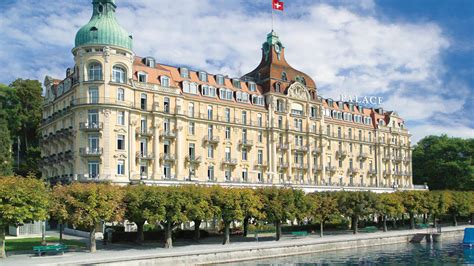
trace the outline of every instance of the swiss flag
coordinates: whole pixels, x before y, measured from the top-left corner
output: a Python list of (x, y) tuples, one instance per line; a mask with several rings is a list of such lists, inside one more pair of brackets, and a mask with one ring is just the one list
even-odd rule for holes
[(280, 2), (279, 0), (273, 0), (273, 4), (272, 6), (274, 10), (276, 10), (283, 11), (284, 9), (284, 2)]

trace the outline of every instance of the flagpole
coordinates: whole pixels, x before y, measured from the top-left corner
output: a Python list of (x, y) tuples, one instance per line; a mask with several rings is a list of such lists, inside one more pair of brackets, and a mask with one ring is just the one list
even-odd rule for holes
[(273, 4), (273, 0), (271, 0), (272, 2), (272, 8), (271, 21), (272, 25), (271, 23), (271, 29), (273, 32), (274, 26), (274, 11)]

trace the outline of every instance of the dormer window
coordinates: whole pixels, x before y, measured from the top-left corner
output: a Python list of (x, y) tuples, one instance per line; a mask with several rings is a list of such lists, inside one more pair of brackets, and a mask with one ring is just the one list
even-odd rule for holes
[(287, 81), (288, 80), (286, 72), (282, 72), (282, 77), (281, 78), (283, 81)]
[(252, 91), (256, 91), (256, 84), (252, 82), (250, 82), (248, 83), (249, 87), (249, 90)]
[(216, 81), (218, 85), (224, 85), (224, 76), (220, 75), (216, 75)]
[(205, 85), (202, 85), (201, 88), (201, 92), (203, 96), (211, 97), (215, 97), (216, 95), (216, 88)]
[(237, 102), (242, 102), (247, 103), (249, 100), (249, 96), (248, 94), (243, 92), (237, 91), (236, 94), (236, 98)]
[(338, 108), (341, 110), (343, 110), (344, 103), (342, 102), (338, 102)]
[(264, 106), (265, 103), (264, 98), (263, 96), (252, 95), (252, 103), (256, 105), (263, 106)]
[(189, 78), (189, 72), (187, 68), (180, 68), (180, 76), (183, 78)]
[(147, 81), (147, 74), (144, 72), (140, 72), (136, 75), (138, 76), (138, 81), (142, 83), (146, 83)]
[(384, 126), (385, 123), (384, 123), (383, 119), (380, 119), (379, 122), (379, 126)]
[(221, 99), (226, 100), (233, 100), (233, 92), (231, 90), (223, 88), (222, 88), (220, 89), (219, 90), (219, 94)]
[(170, 82), (169, 77), (165, 76), (161, 76), (160, 80), (161, 86), (165, 87), (169, 87), (170, 86)]
[(199, 74), (199, 80), (203, 82), (208, 82), (208, 80), (207, 73), (202, 71), (200, 71)]
[(232, 79), (233, 88), (234, 87), (240, 89), (241, 89), (241, 84), (239, 79)]
[(146, 57), (148, 58), (145, 58), (144, 62), (146, 66), (151, 67), (153, 67), (154, 69), (155, 65), (155, 59), (151, 57)]
[(328, 105), (331, 109), (333, 106), (333, 100), (332, 99), (328, 99), (327, 101), (328, 103)]
[(275, 83), (275, 90), (278, 94), (279, 93), (281, 92), (281, 84), (279, 83)]

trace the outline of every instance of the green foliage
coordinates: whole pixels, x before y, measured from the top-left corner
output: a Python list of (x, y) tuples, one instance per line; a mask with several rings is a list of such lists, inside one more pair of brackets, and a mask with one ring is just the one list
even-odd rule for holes
[(474, 151), (474, 139), (451, 138), (445, 135), (440, 136), (428, 136), (418, 142), (413, 151), (413, 175), (414, 183), (427, 183), (431, 190), (441, 190), (445, 189), (470, 191), (474, 190), (474, 165), (473, 161)]
[(340, 216), (338, 206), (337, 198), (335, 193), (327, 192), (321, 193), (312, 193), (308, 195), (309, 205), (310, 203), (309, 210), (309, 215), (313, 220), (318, 222), (323, 223), (333, 218)]
[(0, 176), (7, 176), (12, 174), (12, 155), (11, 151), (12, 143), (9, 130), (7, 126), (7, 122), (5, 118), (5, 111), (0, 109)]
[(403, 201), (401, 201), (406, 213), (412, 214), (422, 214), (427, 212), (426, 207), (424, 204), (426, 199), (427, 194), (425, 192), (419, 191), (404, 191), (402, 192), (397, 192), (402, 200)]
[(297, 207), (295, 204), (295, 199), (293, 196), (293, 189), (272, 187), (270, 188), (265, 188), (259, 189), (259, 193), (262, 199), (264, 205), (263, 209), (268, 221), (273, 223), (280, 222), (285, 222), (288, 220), (292, 220), (296, 218), (298, 211)]
[(341, 213), (348, 217), (355, 217), (362, 218), (375, 212), (376, 202), (376, 196), (373, 192), (359, 191), (355, 192), (349, 191), (345, 191), (343, 192), (338, 192), (337, 196), (339, 209)]
[(241, 198), (240, 197), (241, 206), (243, 213), (244, 217), (249, 217), (254, 218), (258, 220), (262, 219), (266, 216), (265, 215), (262, 211), (264, 204), (263, 206), (262, 200), (255, 190), (248, 188), (244, 188), (239, 190)]
[(377, 201), (375, 206), (375, 210), (381, 215), (386, 216), (393, 218), (399, 217), (403, 214), (405, 210), (399, 193), (382, 193), (378, 195), (377, 196)]
[(217, 211), (217, 207), (213, 206), (211, 196), (211, 189), (206, 187), (192, 186), (183, 186), (182, 188), (184, 191), (186, 198), (190, 199), (186, 207), (187, 212), (186, 213), (187, 217), (189, 221), (195, 221), (208, 220), (212, 219)]
[(223, 188), (219, 186), (213, 186), (212, 189), (212, 200), (213, 204), (217, 209), (217, 216), (221, 218), (224, 223), (231, 223), (232, 221), (241, 220), (244, 218), (244, 211), (242, 210), (242, 206), (240, 200), (241, 200), (241, 196), (238, 189), (228, 188)]
[[(40, 246), (42, 241), (41, 237), (36, 238), (26, 238), (12, 239), (6, 240), (6, 251), (10, 252), (13, 251), (31, 251), (34, 246)], [(66, 240), (64, 239), (60, 241), (71, 249), (75, 249), (79, 248), (80, 249), (85, 247), (85, 243), (77, 240)], [(59, 242), (59, 238), (55, 237), (47, 237), (45, 241), (49, 244), (54, 244)]]
[(165, 209), (163, 204), (165, 199), (165, 195), (162, 189), (157, 187), (142, 185), (132, 185), (125, 188), (124, 193), (124, 218), (138, 224), (144, 224), (147, 220), (149, 224), (153, 224), (164, 219)]

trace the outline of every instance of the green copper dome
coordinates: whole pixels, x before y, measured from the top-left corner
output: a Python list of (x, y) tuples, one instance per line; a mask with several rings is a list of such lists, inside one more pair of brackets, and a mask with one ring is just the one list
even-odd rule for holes
[(116, 10), (115, 0), (93, 0), (93, 14), (89, 22), (77, 32), (75, 40), (75, 46), (76, 48), (83, 45), (93, 45), (95, 44), (116, 46), (132, 50), (132, 36), (128, 34), (126, 30), (118, 24), (115, 15), (115, 8)]

